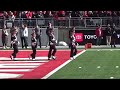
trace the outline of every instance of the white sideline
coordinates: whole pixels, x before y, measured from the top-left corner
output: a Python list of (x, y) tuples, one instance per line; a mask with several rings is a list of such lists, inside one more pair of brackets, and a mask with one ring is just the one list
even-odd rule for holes
[(112, 51), (116, 50), (120, 50), (120, 49), (87, 49), (87, 51), (98, 51), (96, 50), (103, 51), (109, 51), (114, 50)]
[[(56, 72), (57, 71), (66, 65), (70, 62), (74, 60), (69, 60), (71, 59), (68, 60), (64, 63), (49, 73), (40, 79), (46, 79)], [(84, 53), (86, 50), (84, 50), (82, 51), (75, 56), (76, 59), (79, 55), (80, 55)]]

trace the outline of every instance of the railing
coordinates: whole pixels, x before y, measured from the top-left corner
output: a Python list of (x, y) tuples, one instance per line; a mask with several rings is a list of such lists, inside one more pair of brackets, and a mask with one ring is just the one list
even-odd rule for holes
[(13, 22), (12, 20), (6, 19), (5, 20), (1, 19), (0, 22), (0, 28), (2, 28), (3, 23), (7, 24), (8, 27), (11, 27), (14, 21), (14, 23), (15, 25), (19, 26), (23, 23), (26, 23), (28, 26), (29, 27), (31, 28), (38, 24), (39, 26), (43, 28), (43, 27), (47, 27), (47, 23), (50, 22), (52, 23), (54, 27), (63, 27), (67, 28), (65, 27), (69, 28), (73, 26), (76, 26), (78, 28), (94, 28), (99, 24), (103, 26), (101, 27), (105, 27), (108, 23), (113, 23), (111, 22), (115, 23), (118, 28), (119, 28), (120, 24), (120, 17), (81, 17), (83, 18), (77, 17), (71, 17), (73, 18), (65, 17), (60, 17), (56, 19), (54, 18), (35, 18), (31, 19), (21, 18), (16, 18)]

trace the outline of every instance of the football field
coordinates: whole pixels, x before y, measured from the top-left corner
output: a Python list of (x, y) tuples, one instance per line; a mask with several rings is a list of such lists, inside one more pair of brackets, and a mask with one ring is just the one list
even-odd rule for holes
[[(69, 62), (70, 50), (57, 50), (56, 54), (55, 57), (56, 55), (56, 60), (48, 60), (47, 54), (48, 56), (48, 50), (37, 50), (36, 55), (36, 59), (35, 61), (31, 60), (29, 60), (28, 55), (30, 55), (32, 52), (32, 50), (19, 50), (18, 54), (17, 55), (16, 60), (14, 61), (10, 59), (10, 55), (12, 54), (13, 50), (0, 50), (0, 79), (44, 79), (48, 78), (48, 75), (53, 75), (49, 73), (56, 71), (55, 70), (60, 66), (63, 65), (63, 66)], [(80, 50), (78, 50), (78, 53), (82, 51)]]
[(76, 59), (72, 61), (60, 69), (49, 77), (47, 78), (50, 79), (120, 79), (120, 49), (89, 49), (87, 50), (82, 54), (77, 57), (76, 58)]
[(10, 60), (10, 56), (13, 50), (1, 50), (0, 53), (0, 79), (23, 79), (120, 79), (120, 49), (112, 49), (108, 48), (110, 49), (88, 49), (86, 50), (82, 49), (78, 49), (78, 52), (76, 56), (74, 57), (77, 59), (73, 60), (70, 60), (69, 54), (70, 56), (70, 51), (71, 50), (67, 49), (58, 50), (56, 54), (56, 60), (47, 60), (47, 58), (48, 50), (37, 50), (36, 61), (33, 61), (28, 59), (28, 55), (32, 53), (32, 51), (30, 50), (20, 50), (18, 54), (17, 55), (17, 59), (19, 60), (14, 61)]

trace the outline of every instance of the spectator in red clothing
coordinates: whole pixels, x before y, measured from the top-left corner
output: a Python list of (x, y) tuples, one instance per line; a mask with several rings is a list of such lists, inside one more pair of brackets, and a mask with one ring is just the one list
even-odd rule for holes
[(96, 44), (97, 45), (99, 45), (100, 47), (101, 41), (101, 40), (103, 37), (102, 38), (103, 34), (102, 27), (99, 25), (96, 29), (95, 33), (97, 37)]
[(17, 11), (13, 11), (14, 16), (16, 17), (17, 13)]
[(59, 17), (65, 17), (65, 11), (59, 11), (58, 14)]
[(58, 20), (58, 12), (56, 12), (58, 11), (54, 12), (53, 16), (55, 20)]
[(29, 19), (33, 18), (32, 17), (32, 13), (33, 12), (29, 11), (26, 13), (26, 17)]
[(2, 18), (3, 20), (4, 15), (2, 11), (0, 11), (0, 20)]
[(84, 17), (88, 17), (88, 15), (87, 11), (84, 11), (83, 16)]
[(32, 13), (33, 15), (32, 11), (25, 11), (27, 12), (26, 15), (27, 19), (29, 20), (27, 22), (29, 27), (30, 26), (32, 25), (31, 17), (32, 19)]

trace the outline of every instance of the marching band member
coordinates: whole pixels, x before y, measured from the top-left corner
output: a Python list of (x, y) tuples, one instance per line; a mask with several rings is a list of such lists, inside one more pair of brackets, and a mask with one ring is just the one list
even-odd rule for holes
[(18, 45), (20, 44), (18, 40), (17, 39), (17, 32), (18, 31), (14, 30), (12, 35), (11, 38), (11, 43), (13, 47), (14, 50), (10, 57), (11, 57), (12, 60), (15, 60), (16, 56), (16, 55), (18, 52)]
[[(54, 59), (55, 60), (56, 59), (55, 54), (57, 49), (56, 48), (57, 40), (55, 38), (54, 34), (53, 29), (50, 29), (49, 42), (49, 46), (50, 46), (48, 54), (48, 60)], [(53, 51), (53, 52), (52, 53), (52, 51)]]
[(34, 59), (35, 61), (36, 52), (37, 44), (36, 35), (34, 31), (31, 35), (32, 35), (31, 40), (31, 45), (33, 52), (29, 57), (29, 60), (31, 55), (33, 61)]
[(70, 49), (71, 47), (70, 58), (71, 60), (76, 59), (74, 57), (77, 53), (76, 42), (74, 34), (75, 34), (75, 31), (73, 31), (70, 37)]

